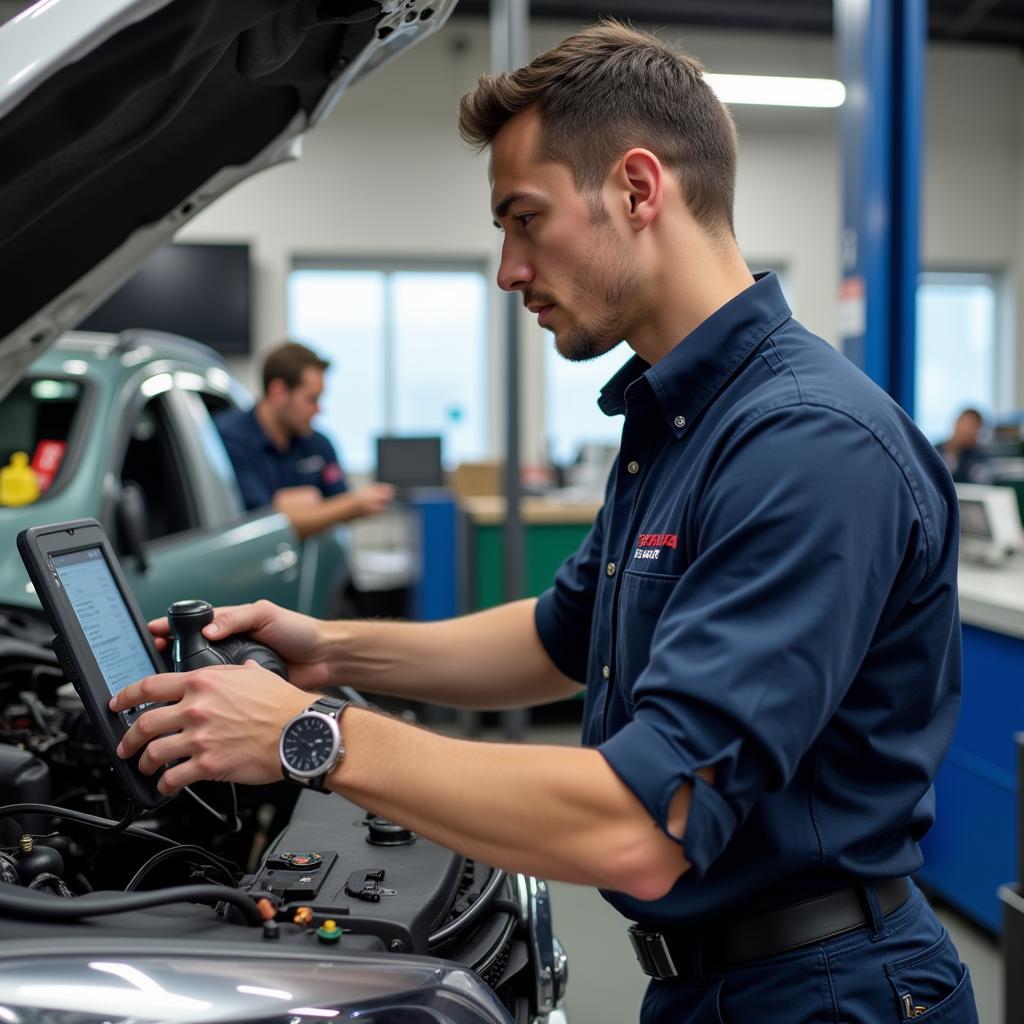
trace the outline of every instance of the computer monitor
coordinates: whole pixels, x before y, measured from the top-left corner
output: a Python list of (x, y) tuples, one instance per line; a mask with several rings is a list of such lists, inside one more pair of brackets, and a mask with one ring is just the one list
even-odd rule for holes
[(1011, 488), (993, 485), (958, 484), (956, 488), (960, 513), (961, 535), (961, 555), (968, 560), (996, 564), (1017, 553), (1024, 550), (1024, 536), (1016, 494)]
[(376, 439), (377, 455), (376, 477), (379, 482), (392, 484), (401, 492), (419, 488), (434, 488), (443, 486), (444, 482), (441, 448), (441, 436), (381, 436)]

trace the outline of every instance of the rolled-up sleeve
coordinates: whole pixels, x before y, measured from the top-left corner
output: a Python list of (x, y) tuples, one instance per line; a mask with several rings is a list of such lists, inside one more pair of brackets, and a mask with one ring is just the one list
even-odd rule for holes
[[(646, 666), (632, 684), (633, 719), (600, 746), (603, 756), (666, 833), (669, 804), (684, 781), (694, 786), (682, 847), (698, 879), (720, 855), (761, 794), (783, 789), (849, 690), (898, 589), (915, 586), (927, 570), (928, 546), (912, 482), (873, 429), (834, 409), (803, 404), (766, 411), (736, 433), (709, 464), (685, 535), (693, 553), (687, 569), (674, 585), (655, 629)], [(713, 786), (695, 775), (700, 768), (715, 768)], [(620, 628), (619, 643), (629, 643)]]
[(581, 683), (585, 683), (597, 584), (601, 562), (606, 511), (606, 504), (599, 512), (592, 527), (576, 552), (563, 563), (556, 575), (554, 585), (541, 595), (536, 605), (535, 624), (541, 642), (555, 666), (565, 675)]

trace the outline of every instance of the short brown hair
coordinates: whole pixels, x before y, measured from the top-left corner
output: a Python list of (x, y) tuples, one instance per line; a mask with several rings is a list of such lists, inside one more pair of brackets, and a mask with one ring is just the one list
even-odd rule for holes
[(460, 100), (459, 131), (464, 140), (482, 151), (513, 116), (536, 103), (541, 121), (541, 157), (569, 165), (579, 192), (599, 192), (612, 163), (626, 150), (639, 145), (652, 151), (679, 177), (686, 202), (696, 219), (708, 230), (732, 232), (737, 154), (736, 130), (731, 115), (706, 82), (699, 60), (676, 52), (654, 36), (608, 18), (573, 35), (520, 69), (494, 76), (482, 75), (474, 89)]
[(263, 364), (263, 385), (265, 395), (272, 380), (281, 379), (289, 389), (294, 389), (301, 381), (304, 371), (308, 368), (314, 368), (324, 372), (330, 365), (329, 361), (323, 359), (310, 349), (296, 342), (287, 342), (271, 350), (266, 357)]

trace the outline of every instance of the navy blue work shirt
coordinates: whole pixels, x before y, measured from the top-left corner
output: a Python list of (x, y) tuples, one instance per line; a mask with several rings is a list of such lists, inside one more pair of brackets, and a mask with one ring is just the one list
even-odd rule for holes
[(247, 411), (227, 409), (214, 418), (234, 468), (246, 508), (252, 510), (271, 505), (275, 492), (283, 488), (302, 486), (316, 486), (326, 498), (347, 491), (347, 485), (332, 444), (324, 435), (317, 432), (305, 437), (295, 436), (286, 451), (280, 451), (265, 433), (257, 418), (255, 407)]
[[(692, 867), (663, 899), (646, 902), (618, 892), (603, 893), (624, 915), (653, 927), (682, 926), (737, 913), (834, 882), (906, 875), (922, 864), (917, 842), (933, 821), (932, 781), (953, 736), (959, 706), (961, 658), (957, 595), (958, 516), (953, 485), (941, 458), (902, 410), (840, 353), (792, 319), (776, 278), (769, 273), (717, 311), (653, 367), (634, 356), (602, 391), (600, 406), (609, 415), (625, 413), (621, 446), (595, 526), (538, 603), (535, 622), (544, 647), (563, 673), (586, 684), (583, 741), (598, 750), (666, 834), (669, 803), (685, 779), (695, 788), (682, 845)], [(713, 786), (694, 773), (713, 766)]]

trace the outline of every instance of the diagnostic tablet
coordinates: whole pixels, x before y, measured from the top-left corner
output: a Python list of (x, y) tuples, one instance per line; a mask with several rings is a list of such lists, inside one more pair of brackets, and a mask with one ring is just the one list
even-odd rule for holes
[(147, 776), (138, 771), (137, 756), (127, 761), (117, 756), (116, 746), (139, 714), (156, 704), (143, 704), (115, 714), (107, 704), (114, 694), (144, 677), (166, 670), (101, 525), (92, 518), (27, 529), (18, 535), (17, 546), (43, 608), (55, 633), (53, 645), (61, 667), (81, 698), (120, 779), (135, 804), (141, 808), (152, 808), (168, 799), (156, 790), (159, 774)]

